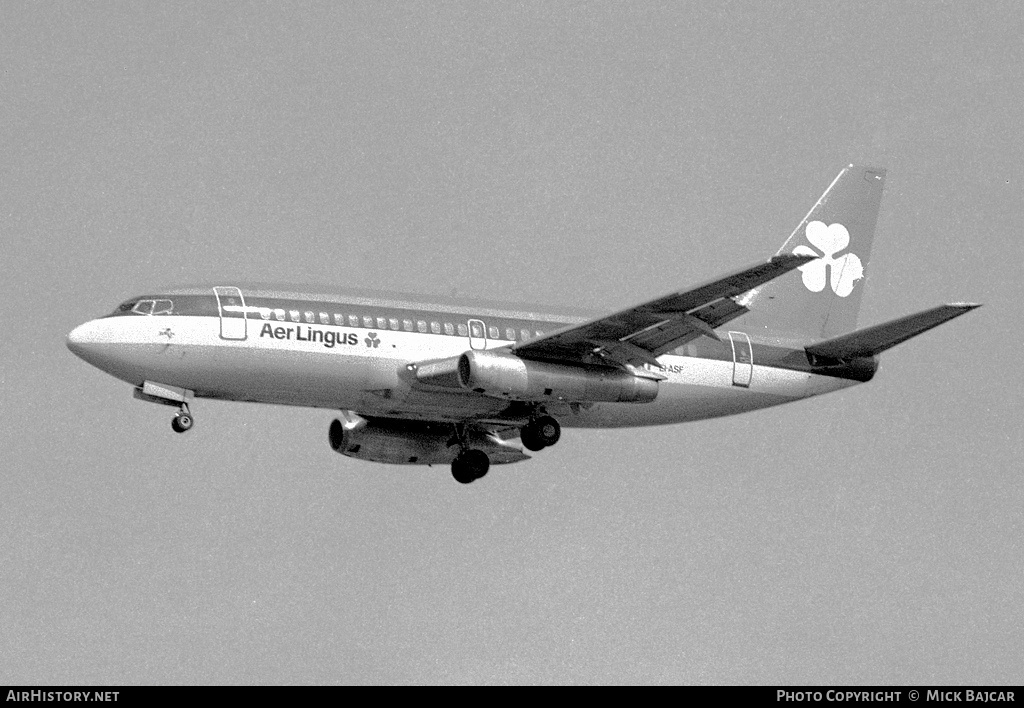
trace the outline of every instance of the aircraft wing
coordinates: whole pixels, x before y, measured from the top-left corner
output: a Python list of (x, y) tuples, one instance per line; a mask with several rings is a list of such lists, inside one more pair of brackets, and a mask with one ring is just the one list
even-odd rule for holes
[(654, 364), (657, 356), (703, 335), (719, 339), (714, 329), (749, 311), (737, 298), (742, 294), (808, 262), (817, 256), (785, 254), (688, 290), (673, 293), (619, 312), (578, 325), (570, 326), (512, 346), (513, 351), (522, 358), (565, 361), (577, 363)]

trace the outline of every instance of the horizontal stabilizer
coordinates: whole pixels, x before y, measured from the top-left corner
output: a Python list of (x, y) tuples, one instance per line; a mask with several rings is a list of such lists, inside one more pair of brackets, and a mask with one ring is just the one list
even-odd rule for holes
[(878, 325), (866, 328), (805, 347), (807, 352), (812, 355), (836, 359), (848, 359), (873, 356), (980, 306), (976, 304), (947, 304)]

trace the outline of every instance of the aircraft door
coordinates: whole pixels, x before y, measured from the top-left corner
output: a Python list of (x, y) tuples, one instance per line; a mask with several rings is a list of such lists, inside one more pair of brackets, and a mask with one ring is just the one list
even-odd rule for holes
[(247, 326), (246, 309), (243, 297), (238, 287), (215, 287), (214, 291), (217, 298), (220, 321), (220, 338), (228, 340), (245, 340), (247, 336)]
[(481, 320), (471, 319), (468, 322), (470, 346), (474, 350), (481, 350), (486, 349), (487, 344), (485, 324)]
[(749, 337), (745, 333), (730, 331), (729, 335), (731, 343), (734, 363), (733, 378), (733, 385), (748, 388), (751, 382), (753, 368), (751, 343)]

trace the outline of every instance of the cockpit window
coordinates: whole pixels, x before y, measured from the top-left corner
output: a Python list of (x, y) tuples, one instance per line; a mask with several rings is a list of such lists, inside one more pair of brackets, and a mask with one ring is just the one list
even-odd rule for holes
[(173, 302), (168, 299), (160, 299), (155, 301), (152, 315), (170, 315), (173, 310)]
[[(173, 310), (173, 301), (169, 299), (150, 299), (148, 300), (139, 300), (131, 309), (132, 312), (143, 315), (170, 315)], [(131, 303), (127, 303), (120, 308), (123, 310)]]

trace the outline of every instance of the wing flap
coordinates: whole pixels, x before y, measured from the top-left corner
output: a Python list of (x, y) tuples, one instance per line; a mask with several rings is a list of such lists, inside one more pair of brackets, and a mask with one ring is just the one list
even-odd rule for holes
[(736, 297), (812, 260), (814, 256), (784, 254), (691, 289), (674, 293), (586, 323), (561, 329), (512, 347), (516, 354), (525, 358), (571, 361), (578, 363), (616, 363), (621, 365), (651, 363), (661, 354), (700, 336), (717, 337), (713, 329), (749, 311)]

